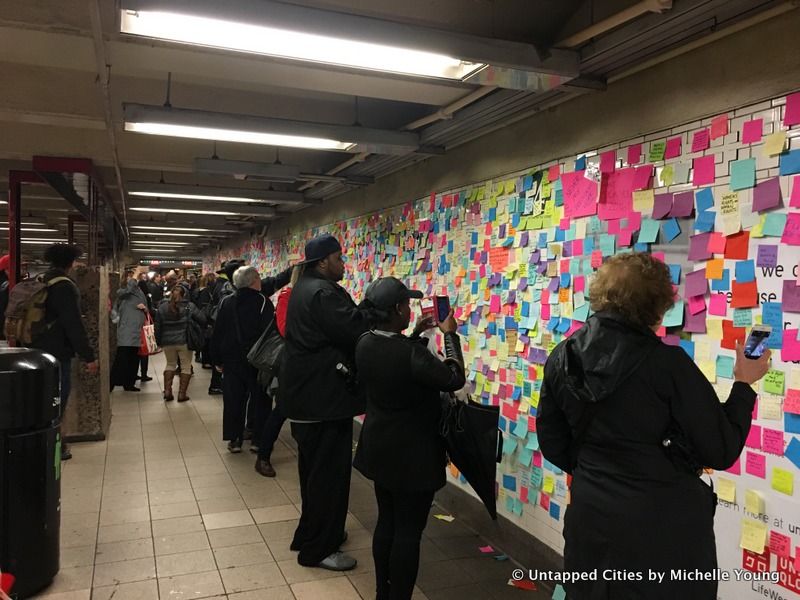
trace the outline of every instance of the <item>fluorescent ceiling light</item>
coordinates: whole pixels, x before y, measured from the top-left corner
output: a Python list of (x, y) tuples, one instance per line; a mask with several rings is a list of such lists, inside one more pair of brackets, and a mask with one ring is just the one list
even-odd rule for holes
[(143, 240), (132, 240), (130, 243), (139, 245), (168, 246), (187, 246), (192, 244), (189, 242), (177, 242), (165, 241)]
[(190, 199), (212, 201), (235, 202), (249, 203), (256, 202), (260, 202), (260, 200), (254, 198), (236, 197), (214, 196), (195, 194), (159, 193), (161, 192), (129, 192), (129, 195), (133, 196), (148, 197), (161, 197), (171, 199)]
[(254, 204), (274, 203), (279, 204), (299, 204), (307, 202), (302, 192), (263, 189), (192, 185), (157, 182), (129, 182), (127, 186), (129, 195), (138, 197), (159, 198), (170, 200), (196, 200), (216, 202), (230, 202)]
[(442, 54), (285, 29), (178, 13), (145, 10), (139, 11), (121, 10), (121, 31), (128, 34), (291, 59), (407, 75), (463, 80), (486, 65), (479, 63), (468, 62)]
[(142, 212), (162, 212), (166, 213), (189, 214), (215, 215), (224, 216), (237, 216), (238, 213), (228, 211), (198, 210), (180, 209), (172, 208), (168, 209), (156, 207), (130, 207), (130, 210)]
[(155, 236), (178, 237), (204, 237), (199, 233), (178, 233), (171, 231), (133, 231), (132, 233), (136, 235), (145, 236)]
[(167, 231), (185, 231), (208, 232), (218, 232), (237, 233), (239, 230), (225, 229), (195, 228), (181, 227), (172, 227), (168, 225), (158, 226), (131, 225), (130, 229), (137, 229)]
[[(29, 228), (23, 226), (21, 230), (23, 233), (34, 232), (58, 232), (61, 230), (53, 228)], [(7, 231), (10, 229), (7, 227), (0, 227), (0, 231)]]
[(28, 244), (45, 244), (49, 245), (59, 243), (65, 243), (69, 240), (65, 239), (25, 239), (21, 239), (21, 243)]
[(141, 253), (142, 252), (170, 253), (174, 253), (178, 251), (177, 249), (152, 248), (151, 248), (133, 248), (132, 251)]

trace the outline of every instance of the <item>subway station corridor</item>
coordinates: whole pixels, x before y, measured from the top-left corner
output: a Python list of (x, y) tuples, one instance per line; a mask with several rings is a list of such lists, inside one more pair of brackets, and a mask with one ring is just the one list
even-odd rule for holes
[[(242, 454), (230, 454), (221, 438), (222, 396), (207, 396), (209, 372), (196, 366), (189, 390), (192, 401), (164, 403), (161, 397), (162, 353), (151, 358), (150, 374), (155, 380), (144, 384), (140, 393), (116, 391), (112, 394), (113, 417), (108, 441), (72, 444), (73, 459), (64, 463), (62, 486), (61, 569), (53, 584), (37, 597), (52, 600), (155, 600), (211, 599), (216, 600), (345, 600), (374, 597), (374, 570), (371, 552), (371, 534), (378, 514), (371, 484), (354, 470), (347, 527), (349, 538), (343, 548), (359, 561), (356, 569), (346, 574), (299, 566), (288, 546), (299, 516), (300, 501), (295, 450), (287, 423), (271, 458), (278, 474), (274, 480), (259, 476), (253, 468), (255, 459), (246, 442)], [(549, 598), (551, 594), (517, 589), (506, 585), (514, 563), (497, 561), (479, 551), (487, 542), (455, 520), (449, 523), (432, 517), (441, 511), (434, 506), (423, 538), (421, 564), (414, 600), (462, 599)]]

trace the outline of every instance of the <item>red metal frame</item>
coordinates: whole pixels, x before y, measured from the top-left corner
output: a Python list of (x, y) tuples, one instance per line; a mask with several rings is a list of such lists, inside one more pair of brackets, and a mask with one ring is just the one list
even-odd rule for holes
[(9, 287), (13, 287), (19, 280), (21, 276), (20, 264), (21, 246), (21, 187), (23, 183), (41, 183), (41, 178), (33, 171), (10, 170), (9, 176), (8, 211), (9, 241)]

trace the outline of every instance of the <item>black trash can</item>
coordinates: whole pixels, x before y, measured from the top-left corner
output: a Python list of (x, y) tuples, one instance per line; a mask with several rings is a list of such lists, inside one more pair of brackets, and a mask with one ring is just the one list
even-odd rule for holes
[(26, 598), (50, 584), (59, 569), (60, 508), (60, 428), (59, 363), (54, 357), (38, 350), (23, 348), (0, 348), (0, 569), (17, 577), (11, 597)]

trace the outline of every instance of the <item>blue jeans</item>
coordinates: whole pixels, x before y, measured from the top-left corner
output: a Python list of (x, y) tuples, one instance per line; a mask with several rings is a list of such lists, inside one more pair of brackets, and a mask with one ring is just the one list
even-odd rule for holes
[(72, 359), (60, 360), (60, 391), (61, 413), (61, 417), (63, 421), (66, 409), (71, 389), (71, 367)]

